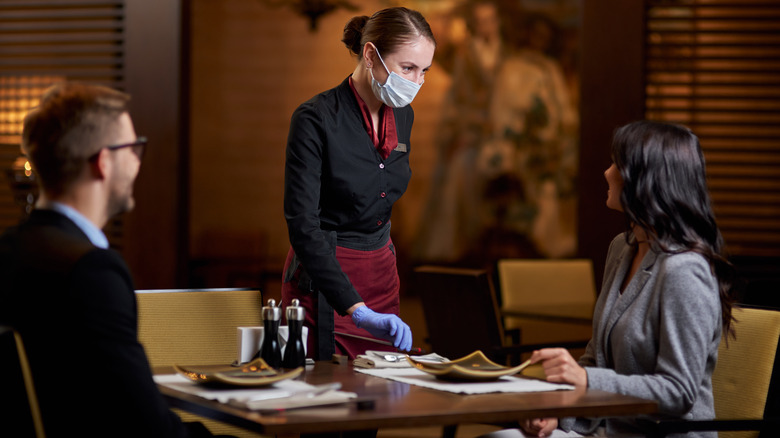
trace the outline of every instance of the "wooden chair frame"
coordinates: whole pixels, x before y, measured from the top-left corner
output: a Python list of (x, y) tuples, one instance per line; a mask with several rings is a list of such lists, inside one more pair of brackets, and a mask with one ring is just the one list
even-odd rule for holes
[[(2, 395), (3, 399), (2, 406), (2, 415), (12, 417), (9, 422), (3, 421), (2, 428), (20, 426), (20, 422), (29, 422), (31, 426), (27, 429), (33, 429), (35, 438), (45, 438), (45, 433), (32, 375), (21, 336), (17, 331), (8, 326), (0, 326), (0, 337), (3, 351), (2, 360), (7, 361), (2, 367), (5, 372), (13, 368), (6, 378), (15, 375), (22, 381), (16, 381), (9, 383), (16, 389), (3, 388)], [(22, 386), (25, 394), (27, 409), (21, 407), (20, 400), (10, 398), (14, 392), (22, 396)], [(13, 362), (9, 360), (12, 356), (15, 360)]]

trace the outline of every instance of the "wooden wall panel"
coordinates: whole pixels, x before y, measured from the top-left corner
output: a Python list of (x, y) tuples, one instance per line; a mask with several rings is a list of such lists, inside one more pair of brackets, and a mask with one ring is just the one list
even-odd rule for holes
[(625, 229), (622, 214), (606, 208), (607, 185), (602, 174), (611, 163), (610, 148), (613, 131), (624, 124), (644, 117), (643, 37), (644, 15), (642, 1), (606, 0), (597, 2), (583, 1), (582, 75), (581, 90), (581, 137), (578, 234), (580, 255), (593, 260), (597, 283), (600, 288), (607, 248), (612, 238)]
[(134, 275), (137, 289), (163, 289), (183, 285), (186, 275), (188, 222), (187, 187), (186, 182), (188, 155), (186, 116), (181, 115), (187, 101), (183, 71), (186, 67), (183, 34), (183, 17), (187, 3), (179, 0), (134, 0), (126, 2), (126, 47), (125, 62), (127, 91), (132, 95), (131, 113), (137, 133), (150, 139), (135, 187), (136, 209), (125, 216), (125, 246), (123, 254)]

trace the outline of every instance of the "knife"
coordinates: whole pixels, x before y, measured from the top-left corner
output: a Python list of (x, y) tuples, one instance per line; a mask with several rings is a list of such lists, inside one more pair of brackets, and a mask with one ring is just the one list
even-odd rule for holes
[[(389, 346), (393, 346), (392, 342), (362, 336), (346, 333), (334, 331), (334, 335), (338, 335), (367, 341)], [(426, 354), (425, 350), (421, 348), (417, 347), (412, 347), (408, 352), (419, 355)], [(407, 352), (407, 351), (400, 349), (396, 349), (397, 351), (402, 352)]]

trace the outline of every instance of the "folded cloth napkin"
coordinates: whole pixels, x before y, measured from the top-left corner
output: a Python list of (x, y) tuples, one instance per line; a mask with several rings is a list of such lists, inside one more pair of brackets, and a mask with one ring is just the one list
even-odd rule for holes
[(266, 399), (288, 397), (296, 393), (313, 390), (314, 386), (302, 381), (290, 379), (281, 381), (268, 386), (255, 388), (251, 387), (240, 387), (236, 386), (220, 387), (212, 387), (199, 384), (179, 374), (166, 374), (162, 375), (155, 375), (154, 379), (157, 384), (169, 387), (173, 389), (192, 394), (208, 399), (215, 400), (226, 404), (230, 399), (247, 398), (264, 398)]
[[(359, 368), (410, 368), (411, 366), (406, 359), (409, 355), (402, 353), (396, 353), (388, 351), (367, 350), (365, 354), (356, 356), (353, 362), (353, 366)], [(437, 362), (445, 362), (450, 360), (435, 353), (431, 353), (426, 355), (412, 356), (415, 359), (432, 361)]]
[(255, 388), (243, 387), (214, 388), (198, 384), (178, 374), (155, 375), (154, 379), (157, 384), (162, 385), (184, 392), (246, 409), (263, 411), (268, 410), (280, 410), (345, 403), (357, 397), (356, 393), (351, 392), (339, 391), (341, 384), (329, 384), (316, 386), (302, 381), (290, 379), (278, 382), (268, 386)]
[(355, 370), (361, 373), (418, 386), (449, 392), (463, 394), (504, 393), (527, 392), (536, 392), (566, 390), (574, 390), (574, 385), (552, 383), (536, 379), (512, 376), (504, 376), (494, 381), (460, 381), (456, 382), (439, 380), (433, 376), (415, 368), (408, 369), (367, 369)]
[(288, 397), (272, 399), (230, 399), (229, 404), (235, 406), (252, 410), (265, 411), (278, 411), (283, 410), (340, 404), (346, 403), (353, 399), (357, 398), (357, 394), (352, 392), (347, 392), (335, 390), (330, 390), (320, 393), (313, 392), (294, 394)]

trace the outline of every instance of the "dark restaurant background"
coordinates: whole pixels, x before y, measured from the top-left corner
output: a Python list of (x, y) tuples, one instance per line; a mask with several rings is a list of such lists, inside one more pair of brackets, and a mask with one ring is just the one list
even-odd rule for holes
[[(268, 0), (87, 0), (37, 1), (1, 0), (0, 5), (0, 160), (5, 180), (0, 187), (0, 230), (17, 222), (22, 211), (11, 190), (14, 164), (19, 156), (17, 123), (25, 110), (50, 82), (64, 78), (102, 83), (125, 90), (133, 96), (132, 113), (137, 133), (151, 138), (136, 188), (137, 209), (113, 222), (107, 229), (112, 244), (124, 254), (139, 288), (258, 286), (274, 295), (289, 242), (282, 211), (284, 149), (290, 116), (297, 105), (319, 92), (335, 86), (353, 70), (355, 62), (340, 42), (341, 31), (348, 18), (398, 4), (421, 10), (435, 28), (455, 1), (352, 1), (357, 9), (340, 8), (318, 17), (316, 27), (292, 5), (320, 2)], [(624, 228), (621, 216), (605, 208), (606, 187), (602, 173), (610, 163), (609, 144), (614, 128), (632, 120), (650, 118), (685, 123), (700, 136), (708, 163), (709, 182), (718, 219), (733, 260), (749, 283), (745, 301), (780, 306), (780, 60), (780, 2), (773, 0), (516, 1), (515, 6), (546, 6), (560, 11), (577, 4), (577, 26), (578, 138), (579, 158), (576, 173), (576, 213), (570, 216), (577, 246), (563, 256), (593, 259), (598, 284), (609, 239)], [(406, 194), (393, 211), (393, 238), (399, 248), (399, 266), (404, 277), (417, 261), (412, 257), (438, 158), (436, 142), (441, 135), (439, 118), (452, 77), (435, 62), (414, 105), (416, 117), (412, 143), (413, 178)], [(446, 262), (490, 265), (496, 261), (487, 256)], [(16, 193), (24, 191), (24, 169), (16, 169)]]

